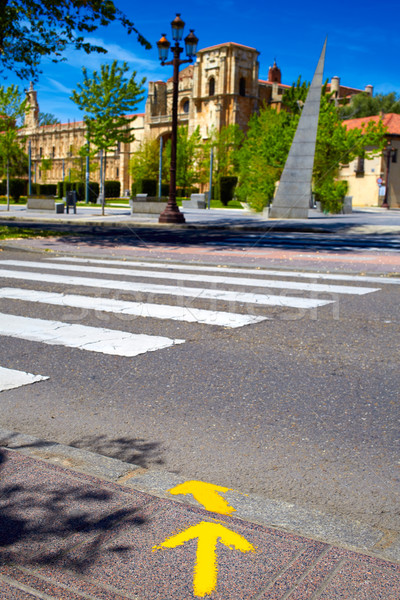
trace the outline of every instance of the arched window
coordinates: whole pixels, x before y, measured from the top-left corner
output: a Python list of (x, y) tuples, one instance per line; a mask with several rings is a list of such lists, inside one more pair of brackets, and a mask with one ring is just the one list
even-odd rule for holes
[(189, 100), (185, 100), (183, 103), (182, 110), (183, 108), (183, 113), (188, 114), (189, 112), (189, 107), (190, 105)]
[(209, 80), (209, 96), (214, 96), (215, 94), (215, 81), (214, 77), (211, 77)]
[(244, 77), (241, 77), (239, 83), (239, 95), (241, 96), (245, 96), (246, 94), (246, 81)]

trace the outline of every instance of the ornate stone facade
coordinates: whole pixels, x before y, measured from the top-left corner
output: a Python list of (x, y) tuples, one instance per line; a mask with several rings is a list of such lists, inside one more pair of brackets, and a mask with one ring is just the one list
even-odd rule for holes
[[(187, 125), (191, 134), (198, 126), (203, 139), (207, 139), (213, 127), (219, 130), (228, 124), (237, 124), (245, 131), (250, 116), (265, 103), (280, 109), (283, 92), (291, 85), (281, 84), (281, 72), (275, 62), (269, 70), (268, 81), (259, 80), (259, 53), (256, 49), (234, 43), (226, 43), (203, 49), (198, 52), (196, 62), (181, 70), (179, 80), (178, 124)], [(62, 124), (42, 126), (38, 125), (39, 106), (36, 92), (32, 86), (27, 92), (30, 108), (26, 118), (24, 133), (31, 144), (33, 181), (53, 183), (69, 178), (71, 172), (85, 169), (78, 152), (86, 143), (86, 128), (84, 122), (70, 122)], [(138, 114), (132, 124), (136, 139), (130, 144), (120, 144), (114, 151), (107, 153), (106, 168), (106, 179), (120, 180), (122, 191), (130, 189), (131, 181), (129, 170), (130, 156), (137, 150), (144, 139), (160, 138), (169, 139), (171, 132), (172, 92), (173, 87), (172, 78), (166, 81), (150, 82), (144, 114)], [(342, 88), (339, 78), (335, 77), (330, 84), (338, 99), (363, 91), (353, 88)], [(96, 170), (90, 174), (90, 180), (99, 181), (99, 160), (95, 158)], [(50, 168), (43, 173), (42, 158), (51, 159)], [(372, 87), (367, 85), (368, 91), (372, 94)]]

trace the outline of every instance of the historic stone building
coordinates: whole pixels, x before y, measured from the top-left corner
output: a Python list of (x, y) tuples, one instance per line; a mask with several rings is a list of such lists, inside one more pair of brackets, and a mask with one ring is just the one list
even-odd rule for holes
[[(228, 124), (237, 124), (245, 130), (250, 116), (264, 104), (281, 109), (283, 92), (291, 86), (282, 83), (280, 70), (275, 62), (269, 69), (267, 80), (259, 80), (259, 53), (256, 49), (234, 43), (226, 43), (198, 50), (196, 62), (181, 70), (179, 80), (178, 123), (187, 125), (191, 134), (198, 126), (203, 139), (207, 139), (212, 128), (220, 129)], [(78, 153), (86, 141), (86, 130), (84, 122), (70, 122), (62, 124), (42, 126), (38, 125), (39, 106), (36, 92), (32, 85), (27, 92), (30, 108), (26, 118), (26, 127), (24, 133), (30, 141), (34, 181), (54, 183), (68, 178), (84, 168)], [(154, 138), (167, 140), (171, 133), (171, 118), (173, 85), (171, 80), (150, 82), (144, 114), (138, 114), (132, 124), (136, 140), (130, 144), (120, 144), (111, 152), (107, 153), (106, 170), (106, 179), (115, 179), (121, 181), (121, 190), (129, 190), (131, 183), (129, 168), (130, 157), (144, 139)], [(337, 101), (363, 91), (358, 89), (341, 86), (339, 78), (334, 76), (329, 86)], [(91, 180), (99, 180), (99, 168), (90, 175)], [(43, 158), (50, 159), (47, 163), (48, 170), (43, 171)], [(367, 86), (365, 91), (372, 94), (372, 86)], [(94, 162), (99, 166), (99, 159)]]
[(382, 116), (374, 116), (352, 119), (345, 121), (347, 129), (358, 128), (362, 130), (371, 121), (375, 123), (381, 120), (386, 129), (386, 146), (382, 154), (369, 159), (358, 158), (346, 165), (342, 165), (339, 171), (339, 179), (347, 181), (348, 185), (348, 195), (352, 197), (354, 206), (381, 206), (385, 199), (390, 208), (400, 208), (400, 171), (398, 167), (400, 160), (400, 114), (389, 113)]

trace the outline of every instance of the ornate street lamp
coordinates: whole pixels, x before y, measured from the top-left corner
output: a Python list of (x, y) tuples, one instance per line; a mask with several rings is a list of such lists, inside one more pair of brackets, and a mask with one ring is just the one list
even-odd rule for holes
[(185, 223), (184, 214), (180, 212), (176, 202), (176, 159), (177, 137), (178, 105), (179, 69), (180, 65), (186, 63), (191, 63), (196, 55), (198, 39), (194, 34), (194, 30), (191, 30), (184, 40), (187, 59), (181, 61), (179, 57), (183, 49), (179, 44), (182, 39), (185, 24), (178, 13), (175, 19), (171, 22), (172, 32), (172, 37), (175, 42), (171, 49), (173, 53), (173, 61), (167, 61), (170, 43), (166, 38), (166, 34), (162, 34), (161, 38), (157, 44), (159, 53), (159, 57), (162, 65), (173, 65), (173, 92), (172, 115), (171, 152), (169, 198), (167, 206), (159, 218), (159, 223)]

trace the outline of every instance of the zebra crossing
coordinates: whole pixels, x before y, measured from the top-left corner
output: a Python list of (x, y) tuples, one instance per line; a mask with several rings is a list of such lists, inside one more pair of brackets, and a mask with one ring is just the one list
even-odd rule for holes
[[(271, 319), (270, 307), (292, 309), (310, 310), (335, 303), (341, 295), (360, 296), (377, 292), (381, 287), (371, 287), (370, 284), (400, 283), (396, 281), (377, 277), (356, 277), (337, 274), (326, 274), (206, 265), (116, 260), (106, 260), (71, 257), (56, 257), (41, 261), (21, 260), (0, 260), (0, 301), (28, 302), (32, 306), (36, 305), (75, 308), (146, 319), (197, 324), (203, 327), (212, 326), (230, 328), (238, 328), (256, 324)], [(130, 358), (149, 352), (169, 348), (186, 342), (181, 336), (173, 337), (98, 327), (56, 320), (29, 317), (0, 312), (0, 335), (6, 339), (11, 337), (41, 343)], [(18, 372), (2, 367), (0, 371), (0, 391), (47, 379), (46, 375)], [(18, 287), (18, 282), (45, 285), (50, 287), (50, 291)], [(132, 300), (97, 296), (111, 292), (132, 295)], [(252, 314), (251, 306), (258, 306), (258, 314)], [(193, 301), (200, 301), (203, 307), (192, 306)], [(221, 302), (225, 309), (214, 308)], [(61, 287), (63, 291), (54, 290), (54, 286)], [(153, 301), (142, 300), (145, 295)], [(330, 296), (320, 298), (319, 294)], [(212, 304), (213, 308), (203, 308)]]

